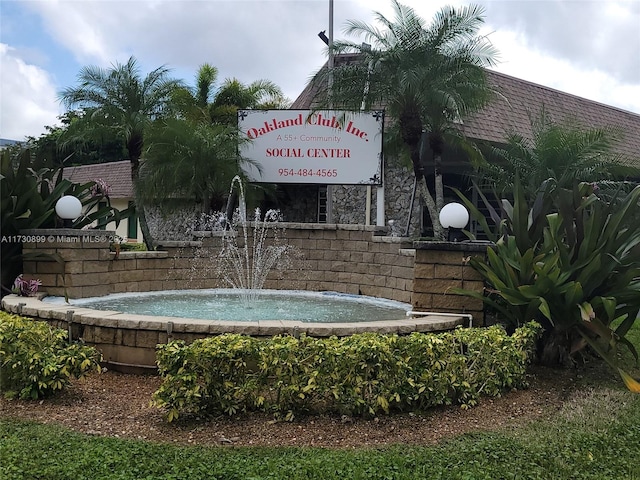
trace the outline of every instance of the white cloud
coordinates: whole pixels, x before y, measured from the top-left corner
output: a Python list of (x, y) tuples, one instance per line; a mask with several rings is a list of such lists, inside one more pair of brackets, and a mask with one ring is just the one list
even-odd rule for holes
[[(191, 83), (200, 64), (207, 62), (219, 68), (220, 78), (235, 77), (246, 83), (259, 79), (273, 80), (292, 100), (302, 91), (310, 77), (326, 60), (325, 47), (316, 34), (328, 28), (328, 0), (94, 0), (86, 1), (48, 0), (19, 2), (20, 6), (38, 18), (54, 49), (31, 38), (15, 45), (21, 52), (4, 49), (2, 87), (4, 94), (2, 112), (14, 119), (15, 129), (2, 117), (2, 135), (12, 132), (31, 135), (54, 122), (58, 109), (54, 88), (73, 86), (80, 65), (108, 66), (116, 62), (125, 62), (131, 54), (139, 60), (143, 74), (164, 64), (173, 69), (173, 76)], [(477, 0), (486, 7), (486, 32), (495, 31), (490, 37), (501, 53), (499, 71), (547, 86), (640, 113), (640, 36), (637, 27), (640, 16), (640, 1), (577, 1)], [(374, 23), (373, 10), (392, 18), (393, 13), (390, 0), (336, 0), (334, 6), (334, 38), (343, 39), (346, 19)], [(465, 5), (467, 1), (400, 0), (413, 7), (428, 23), (444, 4)], [(39, 127), (21, 131), (16, 119), (23, 117)], [(44, 58), (51, 56), (47, 62), (38, 61), (35, 52)], [(44, 86), (35, 88), (32, 83), (39, 81)], [(22, 56), (31, 47), (31, 57)]]
[(27, 63), (16, 56), (14, 49), (4, 43), (0, 43), (1, 84), (0, 95), (0, 137), (15, 140), (24, 140), (25, 136), (38, 136), (45, 131), (45, 125), (54, 125), (57, 121), (57, 116), (61, 113), (56, 98), (56, 91), (48, 73), (40, 68)]
[[(82, 64), (98, 64), (104, 67), (114, 61), (117, 54), (117, 46), (122, 37), (121, 32), (127, 28), (125, 13), (129, 10), (124, 2), (97, 2), (91, 1), (79, 2), (55, 1), (35, 2), (27, 5), (44, 18), (43, 25), (55, 40), (72, 52), (78, 62)], [(137, 5), (143, 5), (143, 2), (133, 2), (130, 8), (135, 10)], [(140, 35), (140, 31), (135, 32)]]
[(220, 70), (220, 80), (235, 76), (245, 83), (264, 78), (274, 81), (290, 96), (297, 96), (304, 87), (311, 73), (325, 61), (324, 46), (316, 34), (327, 24), (325, 1), (296, 1), (276, 2), (254, 1), (207, 1), (123, 2), (92, 1), (88, 2), (34, 2), (31, 6), (44, 20), (47, 30), (54, 39), (68, 49), (80, 64), (107, 67), (116, 62), (125, 62), (130, 55), (136, 56), (145, 72), (164, 64), (175, 70), (175, 75), (191, 82), (200, 64), (209, 62)]
[(523, 33), (518, 33), (511, 31), (504, 30), (491, 34), (490, 38), (500, 51), (503, 61), (497, 66), (496, 70), (509, 75), (575, 95), (630, 111), (640, 112), (640, 84), (628, 83), (606, 71), (594, 67), (571, 62), (565, 59), (550, 56), (542, 52), (529, 43)]
[(608, 72), (622, 83), (640, 83), (640, 13), (640, 4), (637, 0), (577, 1), (567, 1), (551, 0), (539, 1), (507, 0), (495, 1), (483, 0), (487, 7), (487, 23), (494, 26), (497, 31), (517, 31), (525, 36), (530, 46), (546, 56), (564, 60), (586, 70), (594, 69)]

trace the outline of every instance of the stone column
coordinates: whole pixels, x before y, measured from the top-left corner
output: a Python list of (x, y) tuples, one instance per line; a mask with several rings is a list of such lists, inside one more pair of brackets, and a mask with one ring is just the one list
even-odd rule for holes
[(473, 256), (486, 256), (487, 248), (492, 244), (485, 242), (435, 242), (419, 241), (413, 243), (416, 251), (414, 267), (414, 277), (412, 303), (414, 310), (419, 311), (472, 314), (474, 325), (479, 326), (484, 325), (484, 305), (482, 301), (468, 296), (453, 292), (455, 288), (470, 290), (484, 293), (484, 283), (482, 278), (469, 264), (469, 259)]
[(109, 248), (116, 235), (114, 231), (98, 230), (82, 230), (67, 228), (60, 229), (36, 229), (20, 231), (24, 239), (23, 248), (23, 268), (25, 277), (41, 279), (42, 283), (41, 290), (46, 291), (49, 295), (76, 298), (105, 295), (111, 293), (111, 285), (117, 280), (111, 276), (118, 274), (110, 270), (110, 258), (116, 255), (110, 252)]

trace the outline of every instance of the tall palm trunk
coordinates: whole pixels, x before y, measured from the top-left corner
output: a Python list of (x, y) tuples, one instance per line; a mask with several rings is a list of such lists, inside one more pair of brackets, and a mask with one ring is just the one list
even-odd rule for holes
[[(437, 196), (435, 201), (428, 187), (420, 156), (420, 144), (422, 136), (422, 124), (419, 113), (414, 105), (408, 105), (399, 119), (401, 135), (404, 143), (408, 147), (416, 179), (416, 184), (418, 193), (428, 210), (432, 225), (434, 238), (439, 240), (444, 239), (444, 231), (439, 220), (439, 213), (441, 206), (438, 209)], [(438, 189), (438, 178), (436, 178), (436, 194), (439, 192), (442, 198), (442, 179), (440, 174), (439, 184), (440, 186)]]
[[(430, 147), (433, 153), (434, 165), (435, 198), (435, 203), (437, 212), (440, 212), (444, 206), (444, 194), (442, 168), (442, 155), (444, 148), (444, 140), (440, 132), (432, 132), (428, 135)], [(437, 219), (441, 232), (437, 238), (444, 239), (444, 230), (441, 226), (439, 220), (439, 213)], [(435, 227), (434, 229), (434, 236), (435, 234)]]
[(142, 199), (139, 194), (138, 186), (140, 162), (139, 160), (142, 152), (143, 140), (142, 135), (132, 137), (127, 144), (127, 148), (129, 152), (131, 167), (131, 176), (136, 212), (140, 225), (140, 227), (147, 250), (151, 251), (155, 249), (155, 243), (150, 232), (146, 218)]
[[(444, 230), (439, 220), (439, 212), (442, 207), (438, 208), (437, 200), (435, 200), (430, 191), (427, 184), (424, 170), (421, 165), (419, 150), (419, 144), (414, 148), (410, 147), (411, 157), (412, 163), (414, 167), (414, 173), (416, 176), (416, 184), (418, 193), (423, 201), (428, 210), (433, 229), (433, 235), (435, 239), (440, 240), (444, 239)], [(440, 191), (442, 191), (442, 178), (440, 174)], [(436, 193), (438, 190), (438, 178), (436, 178)]]

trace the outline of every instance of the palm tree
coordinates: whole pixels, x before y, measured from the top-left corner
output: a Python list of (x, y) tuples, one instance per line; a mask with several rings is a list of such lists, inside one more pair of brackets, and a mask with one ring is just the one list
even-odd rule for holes
[(527, 198), (534, 198), (543, 182), (551, 177), (558, 188), (571, 188), (577, 182), (596, 182), (622, 180), (626, 177), (640, 178), (640, 170), (634, 167), (622, 156), (615, 153), (614, 147), (621, 138), (620, 130), (612, 127), (584, 127), (571, 118), (560, 123), (553, 121), (543, 109), (537, 117), (530, 116), (532, 136), (528, 138), (516, 133), (508, 133), (506, 145), (502, 147), (494, 147), (489, 154), (490, 162), (482, 162), (479, 166), (476, 176), (481, 186), (490, 186), (499, 196), (512, 192), (516, 177), (520, 178)]
[(267, 109), (288, 108), (290, 102), (283, 94), (281, 88), (271, 81), (262, 79), (246, 85), (235, 78), (227, 78), (218, 88), (216, 85), (218, 73), (217, 68), (206, 63), (199, 67), (196, 77), (195, 86), (176, 89), (172, 96), (172, 108), (178, 117), (200, 122), (210, 122), (231, 125), (235, 125), (237, 121), (237, 109)]
[[(455, 126), (465, 116), (483, 107), (490, 97), (491, 91), (487, 84), (483, 67), (494, 65), (497, 53), (486, 37), (477, 34), (483, 22), (483, 8), (476, 6), (457, 8), (443, 7), (428, 26), (411, 8), (392, 0), (396, 19), (390, 20), (376, 11), (376, 19), (382, 28), (355, 21), (348, 21), (345, 34), (362, 36), (367, 43), (336, 42), (333, 49), (335, 54), (356, 53), (359, 61), (336, 66), (333, 70), (324, 69), (319, 72), (319, 80), (332, 80), (331, 89), (320, 93), (318, 104), (356, 110), (385, 107), (392, 118), (391, 128), (395, 130), (403, 148), (411, 160), (420, 196), (428, 209), (436, 238), (444, 238), (444, 232), (439, 221), (439, 213), (444, 203), (442, 175), (442, 154), (447, 136), (451, 133), (460, 136)], [(435, 162), (435, 199), (427, 186), (425, 170), (421, 161), (420, 148), (425, 133)]]
[(281, 88), (271, 81), (262, 79), (246, 85), (235, 78), (231, 78), (224, 81), (215, 95), (213, 102), (210, 106), (210, 113), (212, 121), (216, 123), (232, 124), (236, 124), (237, 120), (237, 111), (240, 109), (267, 109), (288, 108), (290, 102), (283, 94)]
[(172, 110), (177, 117), (184, 118), (197, 122), (210, 122), (209, 107), (214, 96), (218, 73), (217, 68), (207, 63), (200, 66), (196, 75), (194, 86), (183, 86), (174, 90), (172, 96), (170, 104)]
[[(144, 172), (140, 180), (140, 193), (144, 202), (158, 204), (158, 199), (169, 200), (172, 206), (182, 201), (194, 202), (201, 205), (201, 210), (206, 213), (210, 211), (221, 210), (224, 206), (224, 196), (228, 194), (232, 178), (241, 173), (240, 164), (244, 161), (239, 154), (238, 147), (240, 140), (237, 127), (200, 122), (182, 118), (169, 118), (156, 123), (150, 130), (147, 139), (149, 145), (145, 152)], [(167, 206), (160, 201), (160, 207)]]
[(226, 79), (220, 87), (216, 89), (217, 68), (205, 63), (197, 70), (195, 86), (176, 88), (172, 95), (171, 108), (176, 117), (155, 122), (149, 132), (148, 145), (145, 154), (144, 174), (139, 184), (143, 201), (157, 203), (158, 199), (169, 198), (174, 205), (178, 200), (193, 201), (201, 205), (203, 212), (220, 209), (224, 202), (223, 197), (228, 194), (232, 178), (236, 175), (242, 175), (241, 163), (249, 160), (240, 157), (238, 153), (239, 136), (237, 126), (237, 110), (241, 108), (261, 108), (285, 101), (281, 91), (273, 82), (261, 79), (246, 86), (236, 79)]
[(107, 131), (115, 133), (124, 143), (129, 156), (136, 208), (145, 244), (150, 250), (154, 247), (137, 189), (141, 159), (144, 146), (145, 132), (151, 122), (165, 115), (172, 92), (181, 85), (180, 81), (169, 78), (170, 70), (163, 66), (152, 71), (142, 79), (138, 64), (133, 56), (124, 64), (117, 63), (108, 69), (92, 66), (83, 67), (78, 76), (79, 86), (64, 89), (59, 96), (63, 104), (68, 108), (79, 108), (85, 111), (74, 128), (88, 132)]

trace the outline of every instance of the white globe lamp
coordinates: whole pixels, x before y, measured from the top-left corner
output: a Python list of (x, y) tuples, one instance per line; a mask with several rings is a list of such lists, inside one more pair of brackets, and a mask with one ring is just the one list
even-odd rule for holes
[(440, 212), (439, 219), (442, 227), (449, 229), (449, 239), (452, 239), (452, 234), (451, 229), (462, 229), (469, 223), (469, 214), (466, 208), (460, 203), (453, 202), (444, 206)]
[(82, 212), (82, 205), (79, 199), (70, 195), (65, 195), (56, 202), (55, 209), (56, 213), (64, 222), (66, 226), (70, 226), (71, 221), (81, 216)]

